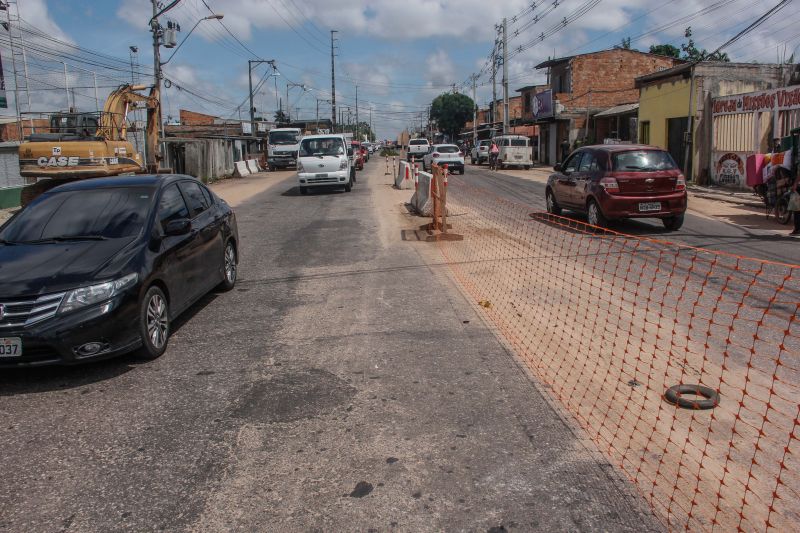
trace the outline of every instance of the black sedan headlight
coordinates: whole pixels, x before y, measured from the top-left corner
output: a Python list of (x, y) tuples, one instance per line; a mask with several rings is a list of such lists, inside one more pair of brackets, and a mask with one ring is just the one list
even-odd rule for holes
[(67, 292), (59, 308), (59, 314), (67, 313), (103, 302), (110, 299), (136, 284), (138, 277), (137, 273), (132, 273), (115, 280), (79, 288)]

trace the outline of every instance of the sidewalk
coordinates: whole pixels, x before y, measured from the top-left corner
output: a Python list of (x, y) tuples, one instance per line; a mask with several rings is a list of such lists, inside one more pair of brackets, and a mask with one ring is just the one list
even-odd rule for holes
[[(763, 202), (758, 196), (751, 192), (729, 192), (714, 188), (688, 185), (688, 212), (696, 216), (720, 220), (735, 225), (767, 234), (784, 235), (791, 230), (791, 224), (783, 225), (777, 222), (773, 215), (767, 218)], [(546, 183), (549, 175), (553, 172), (551, 167), (537, 167), (530, 170), (512, 169), (498, 171), (498, 173), (544, 184)]]

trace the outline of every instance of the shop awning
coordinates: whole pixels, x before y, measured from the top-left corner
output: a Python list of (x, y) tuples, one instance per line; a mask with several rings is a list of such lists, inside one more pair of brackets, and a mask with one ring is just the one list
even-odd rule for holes
[(637, 111), (639, 107), (639, 103), (632, 103), (630, 104), (626, 104), (615, 106), (593, 115), (595, 117), (609, 117), (623, 115), (632, 113)]

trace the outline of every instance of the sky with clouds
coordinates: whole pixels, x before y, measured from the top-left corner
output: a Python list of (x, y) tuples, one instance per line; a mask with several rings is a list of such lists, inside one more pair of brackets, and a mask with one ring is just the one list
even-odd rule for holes
[[(780, 0), (436, 0), (182, 0), (160, 19), (180, 24), (179, 42), (199, 20), (217, 12), (223, 20), (203, 20), (163, 70), (172, 84), (164, 96), (164, 115), (176, 118), (181, 108), (232, 118), (247, 117), (248, 59), (275, 59), (277, 70), (261, 64), (253, 69), (256, 108), (271, 116), (286, 99), (286, 83), (305, 85), (288, 89), (291, 117), (314, 119), (318, 103), (321, 117), (330, 117), (330, 29), (336, 29), (336, 104), (349, 107), (354, 116), (357, 84), (360, 120), (372, 120), (379, 137), (392, 138), (405, 127), (417, 123), (433, 97), (454, 87), (471, 95), (470, 75), (478, 72), (477, 99), (483, 105), (491, 99), (491, 83), (486, 62), (497, 35), (495, 25), (508, 18), (510, 91), (544, 81), (544, 72), (532, 68), (546, 58), (610, 48), (630, 36), (632, 48), (647, 50), (651, 44), (667, 43), (680, 46), (686, 26), (692, 26), (697, 45), (712, 51), (773, 6)], [(110, 89), (135, 77), (146, 83), (152, 79), (152, 39), (147, 25), (152, 13), (151, 0), (18, 0), (28, 71), (17, 70), (29, 83), (32, 111), (62, 109), (73, 104), (86, 111), (95, 109), (94, 82), (97, 78), (99, 105)], [(774, 62), (800, 45), (800, 0), (790, 0), (783, 10), (755, 31), (726, 49), (733, 61)], [(13, 74), (8, 32), (0, 28), (0, 48), (10, 104), (1, 114), (13, 114)], [(139, 49), (132, 69), (130, 45)], [(162, 48), (162, 61), (173, 51)], [(28, 97), (20, 97), (25, 111)]]

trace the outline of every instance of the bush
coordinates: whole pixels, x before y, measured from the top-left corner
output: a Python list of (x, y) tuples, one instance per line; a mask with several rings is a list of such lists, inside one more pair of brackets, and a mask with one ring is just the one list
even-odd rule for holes
[(383, 148), (385, 149), (382, 149), (379, 155), (381, 157), (394, 157), (399, 155), (399, 154), (396, 150)]

